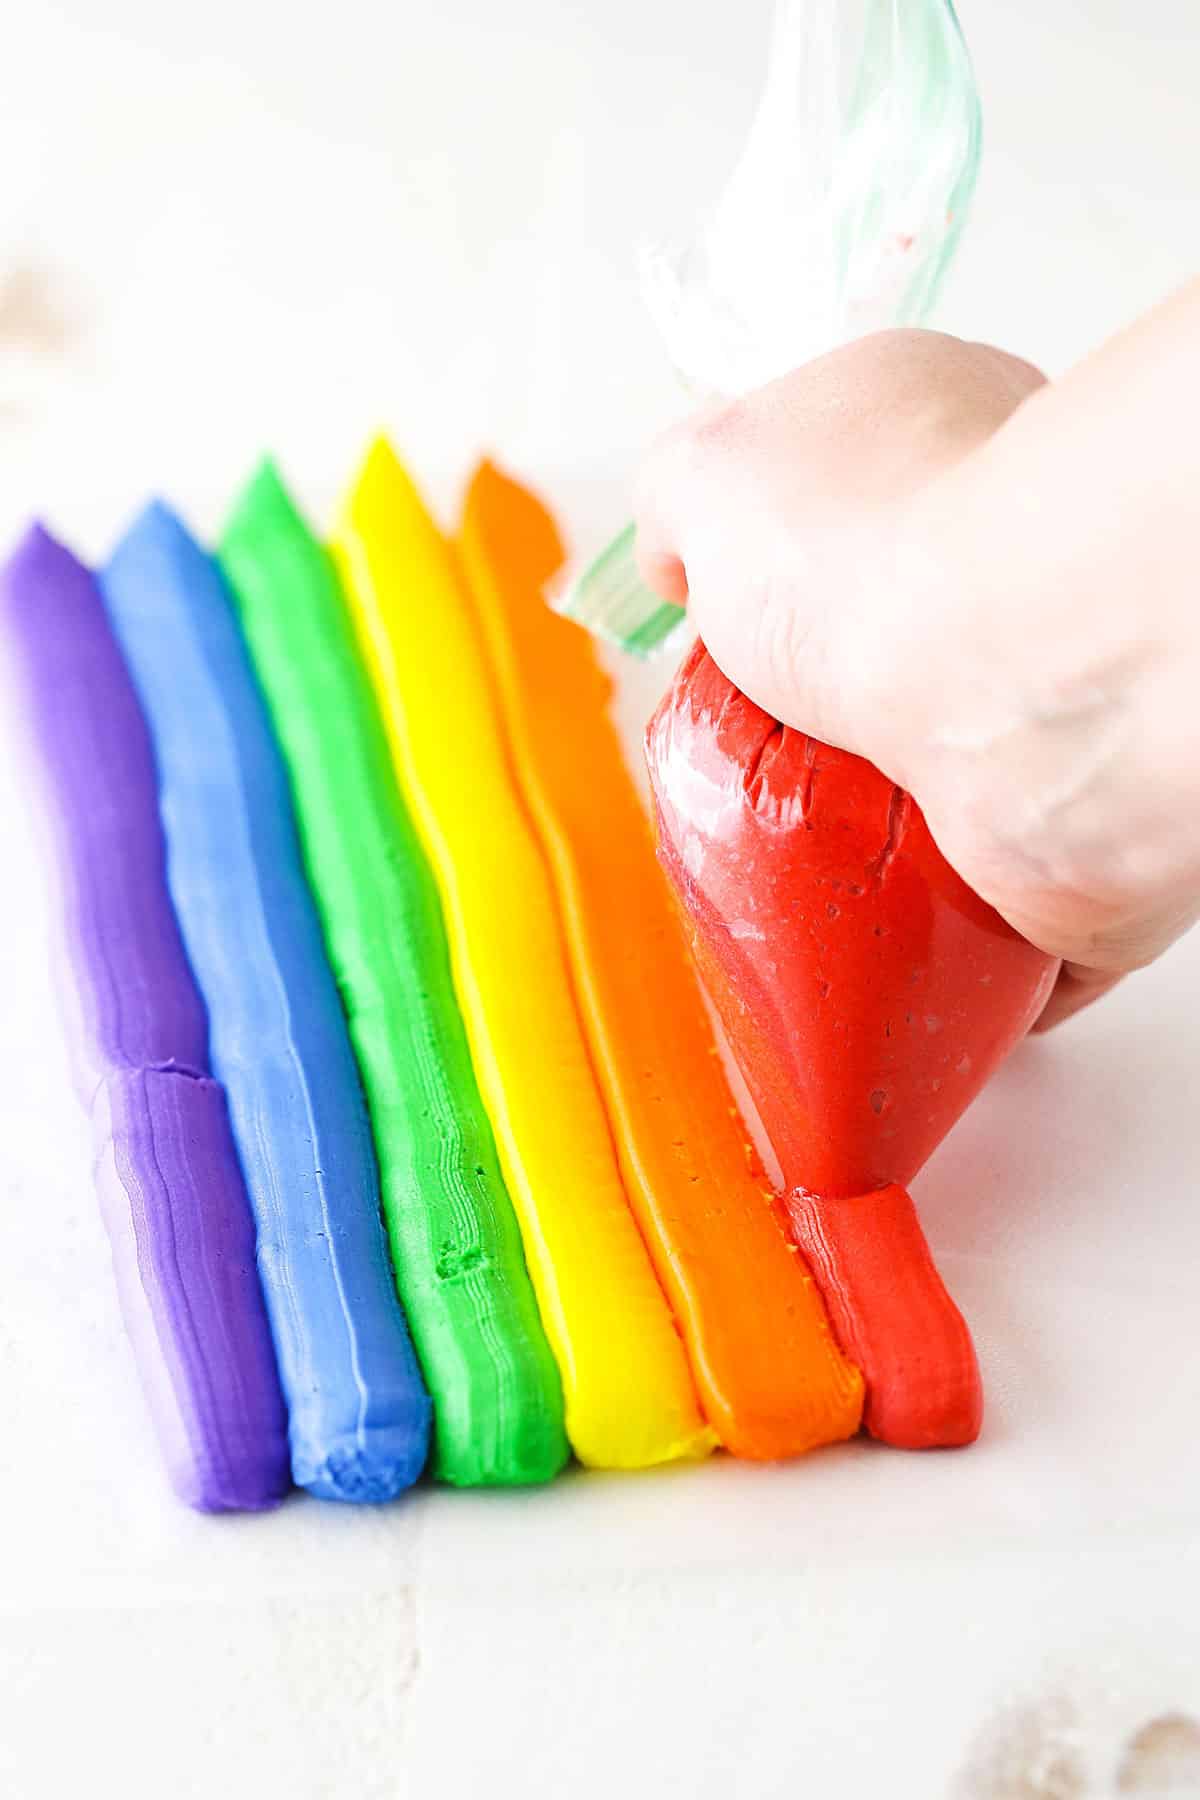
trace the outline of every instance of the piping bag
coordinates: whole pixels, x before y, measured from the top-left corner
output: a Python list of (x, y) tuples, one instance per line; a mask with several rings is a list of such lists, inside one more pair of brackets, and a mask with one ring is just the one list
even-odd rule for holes
[[(741, 694), (696, 642), (651, 722), (646, 747), (657, 820), (659, 858), (680, 905), (695, 957), (782, 1171), (789, 1224), (824, 1298), (835, 1333), (866, 1379), (865, 1428), (879, 1440), (912, 1449), (967, 1444), (979, 1433), (983, 1409), (978, 1367), (968, 1330), (935, 1268), (906, 1186), (1043, 1007), (1059, 965), (1019, 937), (942, 859), (915, 801), (870, 764), (777, 722)], [(677, 367), (694, 391), (739, 394), (863, 332), (925, 319), (960, 233), (978, 162), (979, 106), (969, 61), (950, 0), (780, 0), (768, 81), (743, 157), (711, 216), (690, 244), (646, 255), (645, 292)], [(686, 617), (637, 581), (630, 527), (564, 597), (562, 612), (639, 656), (676, 645), (688, 635)]]

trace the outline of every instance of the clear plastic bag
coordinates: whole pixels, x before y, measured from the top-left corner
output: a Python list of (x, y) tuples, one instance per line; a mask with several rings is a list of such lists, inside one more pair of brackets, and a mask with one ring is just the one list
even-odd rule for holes
[[(965, 221), (979, 161), (980, 112), (972, 68), (951, 0), (779, 0), (766, 84), (742, 157), (711, 213), (688, 242), (649, 249), (642, 258), (643, 291), (672, 361), (688, 387), (699, 394), (736, 396), (858, 335), (890, 326), (920, 323), (928, 316)], [(636, 573), (633, 529), (629, 526), (565, 593), (559, 609), (609, 641), (641, 657), (674, 644), (686, 630), (685, 616), (644, 587)]]

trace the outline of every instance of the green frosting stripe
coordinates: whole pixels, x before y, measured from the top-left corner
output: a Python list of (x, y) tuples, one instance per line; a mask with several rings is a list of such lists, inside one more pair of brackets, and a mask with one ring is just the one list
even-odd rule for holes
[(296, 510), (272, 464), (266, 463), (247, 485), (229, 521), (218, 553), (289, 770), (305, 861), (359, 1063), (376, 1140), (384, 1209), (397, 1282), (435, 1408), (434, 1474), (458, 1485), (534, 1483), (554, 1477), (569, 1456), (559, 1375), (546, 1340), (459, 1014), (436, 886), (398, 789), (385, 737), (333, 563)]

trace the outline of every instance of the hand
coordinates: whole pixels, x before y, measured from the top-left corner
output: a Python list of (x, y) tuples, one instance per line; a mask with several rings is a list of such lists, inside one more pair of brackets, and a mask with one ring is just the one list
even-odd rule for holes
[[(1064, 386), (1072, 416), (1032, 366), (997, 350), (924, 331), (884, 332), (839, 350), (737, 402), (709, 409), (659, 442), (643, 472), (637, 509), (639, 561), (645, 579), (665, 597), (687, 602), (713, 659), (750, 697), (783, 721), (867, 757), (915, 795), (945, 856), (1024, 935), (1066, 964), (1042, 1023), (1057, 1023), (1159, 953), (1200, 911), (1200, 787), (1191, 695), (1198, 671), (1159, 615), (1146, 619), (1122, 555), (1097, 560), (1094, 540), (1111, 536), (1112, 520), (1092, 516), (1086, 457), (1121, 455), (1120, 442), (1093, 450), (1096, 376)], [(1086, 435), (1071, 468), (1063, 441), (1070, 428)], [(1141, 528), (1135, 504), (1127, 531)]]

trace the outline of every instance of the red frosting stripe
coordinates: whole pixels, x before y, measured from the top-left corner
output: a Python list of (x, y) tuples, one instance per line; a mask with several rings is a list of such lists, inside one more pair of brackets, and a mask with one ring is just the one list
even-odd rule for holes
[(907, 1446), (964, 1443), (979, 1429), (979, 1375), (967, 1330), (938, 1278), (905, 1187), (1042, 1009), (1059, 965), (1026, 942), (960, 879), (939, 853), (917, 804), (869, 763), (778, 723), (733, 686), (699, 644), (686, 660), (648, 730), (647, 751), (659, 823), (659, 855), (688, 921), (695, 956), (783, 1171), (798, 1243), (810, 1261), (844, 1351), (864, 1369), (868, 1428), (887, 1441)]
[(861, 1367), (867, 1387), (863, 1423), (869, 1434), (895, 1447), (918, 1449), (967, 1445), (978, 1436), (982, 1421), (982, 1386), (970, 1332), (936, 1269), (909, 1194), (895, 1185), (853, 1198), (828, 1198), (796, 1190), (786, 1200), (795, 1237), (822, 1292), (834, 1331), (845, 1352)]

